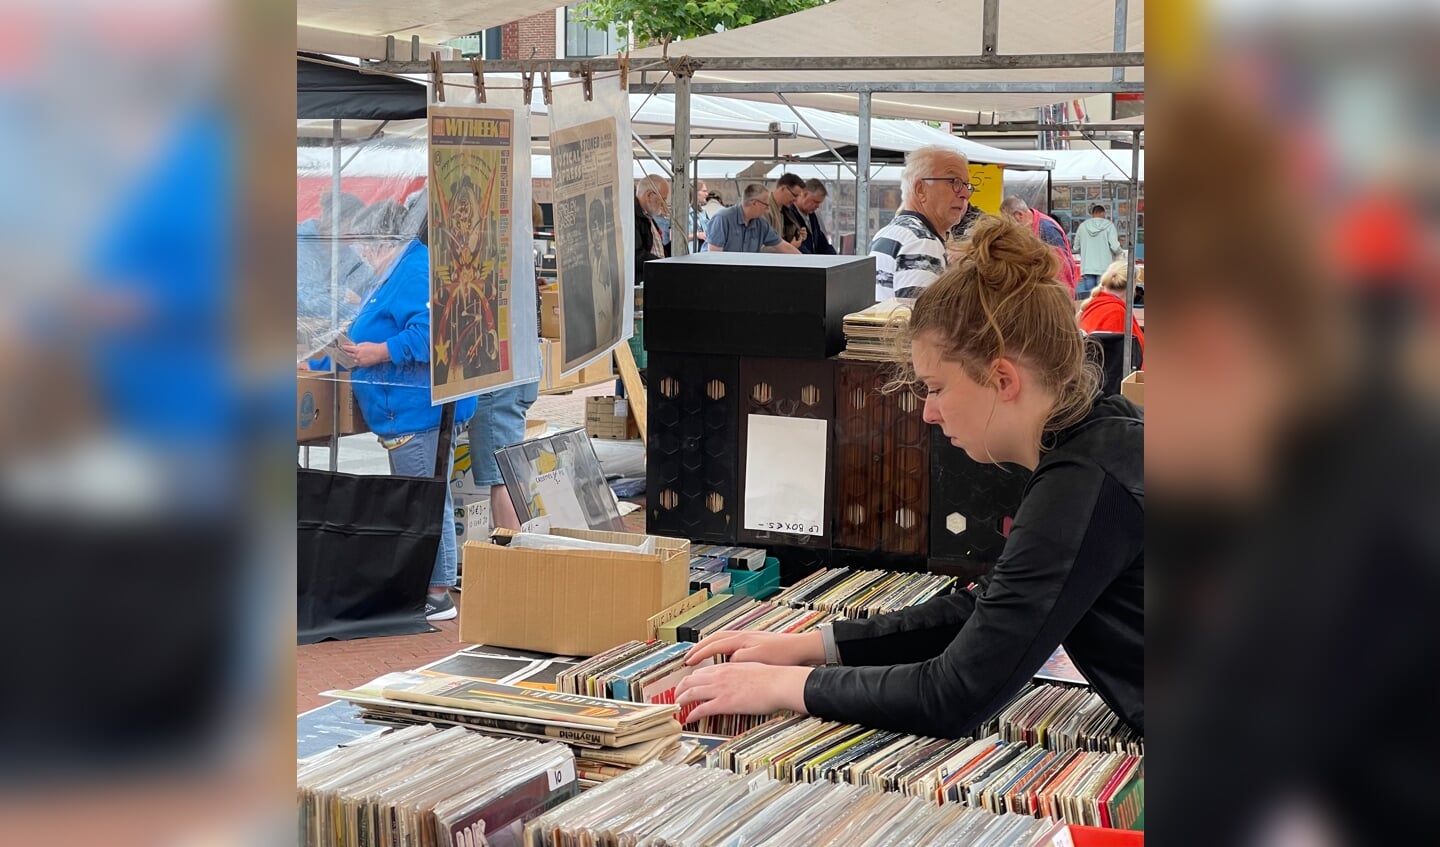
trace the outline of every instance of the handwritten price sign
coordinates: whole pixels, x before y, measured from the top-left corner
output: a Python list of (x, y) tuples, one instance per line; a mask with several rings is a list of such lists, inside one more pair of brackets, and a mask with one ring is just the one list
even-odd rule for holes
[(761, 525), (765, 530), (808, 535), (817, 536), (821, 534), (819, 524), (799, 522), (760, 521)]

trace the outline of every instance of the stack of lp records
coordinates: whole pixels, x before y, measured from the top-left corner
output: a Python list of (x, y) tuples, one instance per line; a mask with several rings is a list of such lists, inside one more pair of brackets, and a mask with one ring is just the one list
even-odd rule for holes
[(460, 844), (485, 844), (496, 847), (520, 844), (524, 823), (578, 794), (576, 770), (570, 750), (562, 744), (484, 737), (457, 727), (443, 730), (430, 726), (412, 726), (314, 756), (297, 766), (297, 783), (300, 841), (305, 847), (409, 845), (416, 847), (449, 847)]
[(898, 343), (899, 336), (906, 326), (914, 300), (910, 298), (890, 298), (861, 311), (846, 315), (842, 327), (846, 347), (838, 356), (843, 359), (883, 362), (896, 362), (904, 360), (904, 354)]
[(618, 768), (630, 768), (675, 752), (679, 744), (681, 728), (675, 718), (678, 708), (669, 704), (647, 705), (607, 700), (491, 682), (430, 671), (390, 673), (354, 690), (328, 691), (324, 695), (362, 706), (362, 720), (397, 725), (432, 723), (465, 727), (485, 734), (550, 739), (570, 744), (588, 761)]
[(883, 844), (964, 844), (973, 847), (1019, 847), (1030, 844), (1053, 827), (1050, 822), (1020, 815), (1002, 815), (958, 806), (938, 807), (925, 800), (839, 783), (781, 783), (764, 774), (742, 776), (724, 771), (651, 763), (614, 780), (528, 823), (525, 830), (526, 847), (577, 847), (601, 844), (689, 845), (752, 845), (756, 847), (790, 847), (799, 843), (816, 847), (876, 847)]

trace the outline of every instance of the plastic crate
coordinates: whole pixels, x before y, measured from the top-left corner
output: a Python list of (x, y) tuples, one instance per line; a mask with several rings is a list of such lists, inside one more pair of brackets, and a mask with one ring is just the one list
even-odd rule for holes
[(634, 323), (634, 330), (632, 336), (627, 340), (637, 367), (643, 369), (647, 367), (647, 354), (644, 346), (643, 317), (636, 317)]
[(737, 594), (742, 594), (758, 600), (763, 600), (778, 593), (780, 585), (780, 566), (777, 558), (767, 557), (764, 568), (758, 571), (726, 569), (731, 576), (730, 592)]

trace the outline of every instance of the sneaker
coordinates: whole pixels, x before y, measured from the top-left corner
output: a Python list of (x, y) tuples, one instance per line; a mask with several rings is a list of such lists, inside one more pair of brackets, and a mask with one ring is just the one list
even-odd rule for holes
[(425, 611), (427, 620), (432, 621), (456, 619), (458, 612), (448, 592), (441, 595), (427, 594), (426, 607)]

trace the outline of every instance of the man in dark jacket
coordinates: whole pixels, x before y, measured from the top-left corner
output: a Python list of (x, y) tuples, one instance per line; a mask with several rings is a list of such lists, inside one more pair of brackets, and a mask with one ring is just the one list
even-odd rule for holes
[(643, 268), (645, 262), (651, 259), (663, 257), (661, 236), (652, 216), (665, 214), (669, 206), (670, 182), (662, 177), (648, 175), (636, 181), (634, 210), (635, 220), (635, 284), (643, 284), (644, 275)]
[(800, 246), (801, 254), (834, 255), (836, 251), (822, 229), (816, 213), (827, 197), (827, 190), (824, 183), (818, 179), (810, 179), (805, 182), (803, 192), (794, 205), (803, 216), (808, 234)]

